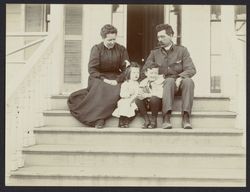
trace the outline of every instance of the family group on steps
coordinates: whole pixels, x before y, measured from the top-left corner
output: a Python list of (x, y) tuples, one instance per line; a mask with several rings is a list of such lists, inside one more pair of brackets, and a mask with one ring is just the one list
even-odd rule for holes
[[(88, 68), (89, 73), (88, 86), (86, 89), (82, 89), (72, 93), (68, 99), (68, 106), (72, 115), (82, 123), (91, 126), (98, 128), (104, 128), (105, 124), (105, 120), (112, 116), (119, 117), (118, 127), (127, 128), (138, 112), (142, 115), (144, 121), (142, 128), (157, 128), (157, 117), (160, 110), (162, 111), (163, 119), (162, 129), (172, 129), (171, 118), (174, 99), (175, 95), (181, 95), (182, 99), (182, 124), (184, 129), (192, 129), (190, 119), (193, 102), (194, 92), (194, 83), (191, 78), (195, 75), (196, 70), (188, 51), (184, 46), (175, 45), (172, 40), (174, 32), (171, 26), (167, 24), (160, 24), (156, 26), (157, 37), (160, 45), (151, 51), (145, 63), (142, 68), (137, 62), (130, 61), (126, 48), (116, 42), (117, 30), (114, 26), (107, 24), (102, 27), (100, 32), (103, 42), (93, 46), (91, 50)], [(148, 109), (152, 112), (150, 117), (147, 113)]]

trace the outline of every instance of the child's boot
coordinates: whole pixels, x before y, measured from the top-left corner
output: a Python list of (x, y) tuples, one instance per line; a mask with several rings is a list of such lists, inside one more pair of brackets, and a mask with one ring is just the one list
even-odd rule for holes
[(119, 119), (118, 127), (124, 127), (124, 116), (120, 116)]
[(143, 129), (146, 129), (150, 127), (150, 120), (148, 116), (149, 115), (146, 115), (142, 118), (144, 118), (144, 124), (142, 126)]
[(130, 117), (124, 117), (124, 126), (122, 127), (127, 128), (129, 127), (129, 121), (130, 123), (129, 118)]
[(151, 123), (151, 127), (149, 128), (156, 128), (157, 126), (157, 116), (152, 116), (151, 121), (150, 125)]

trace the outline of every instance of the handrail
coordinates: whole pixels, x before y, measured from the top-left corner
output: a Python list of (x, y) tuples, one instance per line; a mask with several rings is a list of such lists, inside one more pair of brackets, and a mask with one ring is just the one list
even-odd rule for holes
[(37, 62), (43, 55), (49, 45), (56, 40), (57, 36), (58, 35), (54, 33), (53, 35), (47, 37), (44, 42), (27, 61), (25, 67), (24, 67), (22, 72), (18, 73), (17, 74), (13, 80), (9, 83), (8, 84), (6, 88), (6, 100), (7, 102), (14, 93), (15, 91), (20, 85), (24, 80), (25, 78), (29, 73), (33, 67)]
[(28, 37), (37, 36), (41, 36), (45, 37), (48, 36), (48, 32), (8, 32), (6, 35), (6, 37)]
[(7, 61), (8, 64), (18, 64), (19, 65), (20, 64), (21, 65), (26, 63), (26, 61), (24, 60), (21, 60), (17, 61)]
[(245, 43), (246, 43), (246, 40), (238, 38), (236, 39), (240, 41), (241, 41)]
[(27, 48), (35, 45), (45, 40), (45, 38), (43, 38), (38, 40), (37, 40), (30, 43), (24, 46), (17, 49), (6, 54), (6, 56), (8, 56), (12, 55), (17, 52), (18, 52)]

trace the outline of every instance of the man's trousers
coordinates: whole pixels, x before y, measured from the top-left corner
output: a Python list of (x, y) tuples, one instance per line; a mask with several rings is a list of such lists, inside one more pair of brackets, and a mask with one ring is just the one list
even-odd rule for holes
[(191, 114), (192, 106), (193, 106), (194, 88), (194, 83), (192, 79), (190, 78), (186, 78), (182, 80), (178, 90), (174, 80), (176, 79), (172, 78), (166, 78), (164, 84), (163, 89), (162, 108), (163, 115), (165, 115), (168, 111), (173, 109), (173, 107), (174, 97), (177, 95), (181, 95), (182, 99), (182, 112), (185, 111)]

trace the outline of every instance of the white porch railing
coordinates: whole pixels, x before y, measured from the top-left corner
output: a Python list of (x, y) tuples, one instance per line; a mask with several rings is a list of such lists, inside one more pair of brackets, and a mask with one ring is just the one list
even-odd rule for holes
[(55, 46), (58, 35), (54, 34), (46, 38), (46, 39), (31, 57), (27, 61), (25, 66), (22, 71), (17, 72), (17, 74), (14, 79), (6, 84), (6, 155), (6, 179), (10, 175), (10, 171), (15, 170), (24, 165), (24, 161), (22, 155), (22, 147), (35, 144), (33, 132), (33, 127), (39, 127), (44, 125), (43, 116), (43, 111), (50, 109), (50, 97), (52, 88), (51, 85), (53, 75), (51, 71), (52, 65), (53, 52), (55, 52), (56, 46)]
[(20, 51), (26, 49), (24, 48), (28, 48), (35, 45), (40, 43), (44, 41), (45, 39), (46, 38), (43, 38), (39, 39), (35, 41), (33, 41), (33, 42), (21, 47), (10, 52), (5, 55), (8, 56), (9, 56), (14, 54)]

